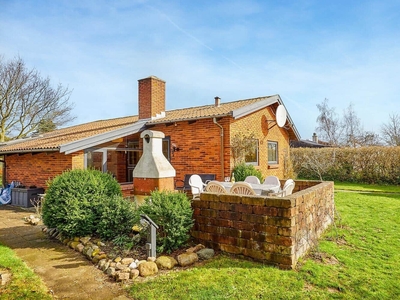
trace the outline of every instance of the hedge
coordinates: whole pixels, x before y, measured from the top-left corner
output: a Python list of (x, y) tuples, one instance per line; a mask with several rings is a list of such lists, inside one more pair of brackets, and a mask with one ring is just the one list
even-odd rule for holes
[(394, 147), (370, 146), (372, 147), (350, 148), (291, 148), (291, 157), (293, 168), (298, 178), (307, 179), (330, 180), (335, 180), (349, 182), (363, 183), (400, 184), (400, 146)]

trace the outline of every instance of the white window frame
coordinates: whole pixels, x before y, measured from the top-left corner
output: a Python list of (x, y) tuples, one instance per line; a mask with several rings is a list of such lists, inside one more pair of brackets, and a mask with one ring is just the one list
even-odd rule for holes
[[(278, 164), (279, 162), (279, 155), (278, 146), (278, 142), (274, 141), (268, 141), (267, 148), (267, 152), (268, 164)], [(276, 160), (270, 160), (270, 155), (269, 157), (270, 151), (270, 145), (274, 145), (275, 147), (275, 152)]]
[(245, 164), (250, 165), (258, 166), (259, 164), (259, 140), (257, 139), (252, 139), (255, 141), (256, 145), (256, 150), (255, 148), (256, 152), (255, 154), (256, 156), (256, 161), (246, 161), (247, 157), (245, 154)]

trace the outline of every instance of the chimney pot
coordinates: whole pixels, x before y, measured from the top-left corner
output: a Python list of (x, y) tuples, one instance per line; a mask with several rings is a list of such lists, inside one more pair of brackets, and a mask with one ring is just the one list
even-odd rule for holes
[(318, 143), (318, 137), (315, 132), (314, 134), (313, 132), (313, 134), (312, 138), (313, 142)]
[(215, 106), (218, 107), (220, 106), (220, 97), (217, 96), (213, 99), (215, 99)]

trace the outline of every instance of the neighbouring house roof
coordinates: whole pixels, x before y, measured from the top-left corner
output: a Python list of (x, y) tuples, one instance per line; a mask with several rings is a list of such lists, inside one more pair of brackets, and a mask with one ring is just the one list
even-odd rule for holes
[(295, 148), (316, 148), (331, 147), (328, 143), (322, 142), (316, 142), (308, 140), (291, 140), (290, 143), (290, 147)]
[[(0, 155), (5, 154), (31, 152), (56, 151), (71, 153), (97, 145), (144, 130), (147, 125), (151, 125), (198, 119), (228, 116), (235, 118), (239, 118), (266, 107), (274, 104), (278, 105), (283, 103), (278, 95), (255, 98), (225, 103), (215, 106), (215, 104), (167, 111), (162, 116), (155, 118), (143, 120), (139, 120), (138, 116), (134, 116), (105, 120), (96, 121), (57, 130), (34, 137), (26, 138), (3, 143), (0, 143)], [(299, 140), (300, 136), (289, 114), (287, 114), (287, 128), (289, 132), (289, 136), (291, 140)]]

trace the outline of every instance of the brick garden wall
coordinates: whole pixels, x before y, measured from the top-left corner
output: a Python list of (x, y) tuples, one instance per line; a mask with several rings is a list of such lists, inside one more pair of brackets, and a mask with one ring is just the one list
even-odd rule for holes
[(202, 243), (210, 247), (230, 253), (244, 255), (284, 269), (290, 269), (295, 267), (298, 259), (306, 253), (308, 249), (314, 245), (321, 234), (333, 221), (334, 215), (334, 193), (333, 182), (296, 181), (297, 192), (287, 197), (242, 196), (227, 194), (202, 193), (199, 201), (192, 201), (195, 223), (192, 234), (197, 242)]

